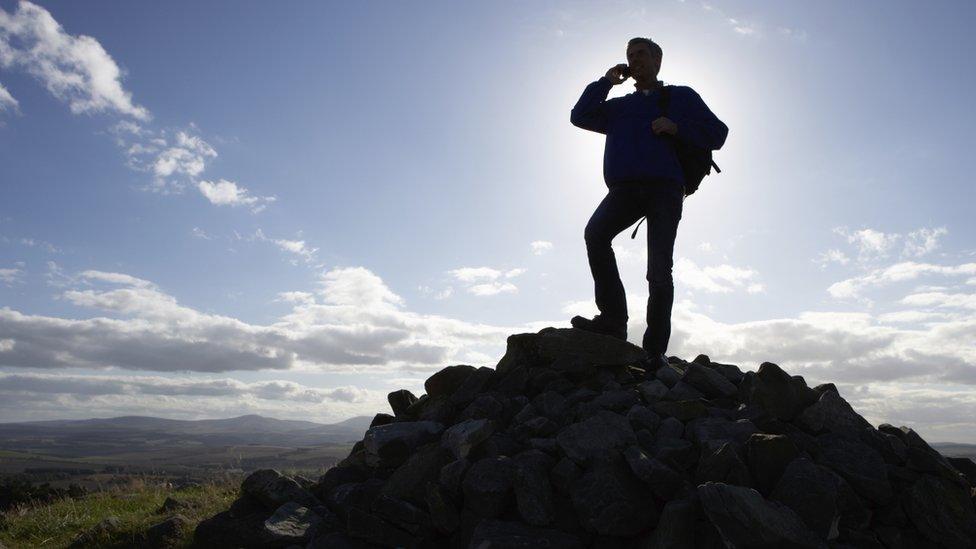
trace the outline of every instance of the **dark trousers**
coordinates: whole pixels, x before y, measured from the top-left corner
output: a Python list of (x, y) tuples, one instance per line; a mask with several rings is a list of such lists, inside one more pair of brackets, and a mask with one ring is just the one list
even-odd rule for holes
[(592, 215), (585, 229), (585, 240), (589, 263), (595, 286), (595, 298), (601, 317), (616, 323), (626, 324), (628, 318), (625, 291), (621, 281), (611, 243), (614, 237), (638, 221), (642, 216), (646, 216), (648, 266), (646, 278), (649, 283), (649, 296), (647, 306), (647, 327), (643, 339), (643, 347), (652, 356), (665, 353), (671, 332), (670, 320), (674, 294), (672, 273), (674, 244), (683, 204), (683, 184), (670, 180), (658, 180), (631, 184), (613, 186)]

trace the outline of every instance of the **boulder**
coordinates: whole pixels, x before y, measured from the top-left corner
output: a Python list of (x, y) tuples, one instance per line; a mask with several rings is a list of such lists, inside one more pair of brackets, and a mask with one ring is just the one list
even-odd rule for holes
[(263, 533), (270, 544), (285, 546), (293, 544), (303, 544), (309, 541), (314, 530), (322, 521), (321, 517), (307, 508), (296, 502), (287, 502), (279, 507), (263, 524)]
[(636, 437), (627, 419), (617, 414), (607, 411), (600, 411), (590, 418), (582, 422), (573, 424), (559, 432), (556, 438), (558, 444), (565, 454), (578, 463), (585, 463), (596, 457), (602, 456), (608, 451), (615, 449), (621, 449), (636, 442)]
[(682, 378), (683, 382), (689, 384), (709, 398), (732, 397), (737, 393), (737, 387), (720, 373), (712, 368), (698, 364), (693, 363), (688, 365)]
[(539, 548), (582, 549), (584, 546), (580, 540), (574, 536), (555, 530), (529, 526), (515, 522), (509, 522), (487, 519), (479, 522), (472, 535), (470, 547), (480, 549), (532, 549)]
[(784, 505), (766, 500), (754, 489), (709, 482), (699, 486), (697, 492), (706, 515), (718, 531), (726, 545), (730, 547), (772, 547), (781, 546), (826, 549), (827, 544), (812, 532), (793, 511)]
[(272, 469), (262, 469), (252, 473), (243, 480), (241, 487), (243, 493), (262, 503), (266, 509), (272, 511), (289, 502), (296, 502), (309, 507), (321, 504), (312, 494), (303, 488), (294, 480)]
[(404, 462), (411, 454), (415, 448), (438, 439), (444, 430), (444, 425), (431, 421), (408, 421), (384, 425), (372, 428), (367, 431), (363, 440), (366, 453), (366, 461), (368, 465), (382, 467), (395, 467)]
[(494, 425), (491, 421), (484, 419), (473, 419), (456, 424), (445, 431), (441, 439), (441, 446), (449, 450), (456, 459), (465, 459), (472, 450), (488, 438), (494, 432)]
[(596, 460), (575, 483), (572, 498), (573, 505), (585, 529), (591, 533), (610, 536), (633, 536), (643, 531), (654, 527), (659, 517), (649, 493), (634, 475), (622, 457), (611, 452), (602, 459)]
[(506, 374), (518, 365), (525, 365), (529, 367), (545, 367), (560, 359), (570, 358), (577, 361), (582, 361), (596, 367), (633, 364), (647, 357), (642, 348), (614, 337), (590, 332), (575, 328), (546, 328), (535, 334), (528, 333), (508, 336), (506, 353), (495, 369), (501, 374)]
[(425, 383), (425, 388), (426, 392), (431, 398), (443, 396), (450, 397), (462, 385), (465, 380), (478, 369), (469, 365), (455, 365), (444, 368), (427, 379)]
[(465, 475), (462, 484), (465, 506), (480, 516), (487, 518), (497, 517), (511, 505), (514, 471), (514, 464), (509, 457), (486, 457), (472, 464)]

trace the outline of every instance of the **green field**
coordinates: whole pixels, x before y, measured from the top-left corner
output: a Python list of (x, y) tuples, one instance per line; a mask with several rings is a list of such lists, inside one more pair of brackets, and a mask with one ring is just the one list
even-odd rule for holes
[(239, 492), (240, 477), (176, 491), (158, 483), (151, 483), (135, 478), (126, 484), (74, 500), (66, 498), (46, 505), (20, 506), (0, 515), (0, 542), (11, 548), (66, 548), (80, 534), (87, 531), (107, 517), (116, 517), (119, 521), (118, 529), (95, 536), (86, 547), (117, 548), (138, 546), (142, 544), (142, 535), (149, 527), (166, 519), (171, 513), (157, 511), (168, 496), (187, 504), (178, 512), (190, 521), (177, 547), (191, 547), (193, 529), (199, 521), (227, 509)]

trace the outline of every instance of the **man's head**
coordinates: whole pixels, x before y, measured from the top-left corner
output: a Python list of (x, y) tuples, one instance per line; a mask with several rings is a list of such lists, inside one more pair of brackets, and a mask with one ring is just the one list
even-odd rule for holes
[(663, 55), (661, 47), (648, 38), (637, 37), (632, 39), (628, 42), (626, 55), (631, 74), (637, 85), (656, 83)]

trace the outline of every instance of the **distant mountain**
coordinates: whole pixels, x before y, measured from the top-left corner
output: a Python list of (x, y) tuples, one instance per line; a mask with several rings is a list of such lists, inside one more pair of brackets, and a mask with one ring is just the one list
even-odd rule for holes
[(0, 448), (4, 449), (45, 453), (55, 455), (84, 455), (123, 452), (135, 447), (150, 446), (205, 446), (254, 445), (292, 447), (301, 447), (344, 444), (361, 439), (372, 419), (366, 416), (354, 417), (335, 424), (325, 424), (308, 421), (276, 419), (257, 415), (245, 415), (233, 418), (197, 420), (177, 420), (144, 416), (129, 416), (80, 420), (63, 420), (9, 423), (0, 423)]

